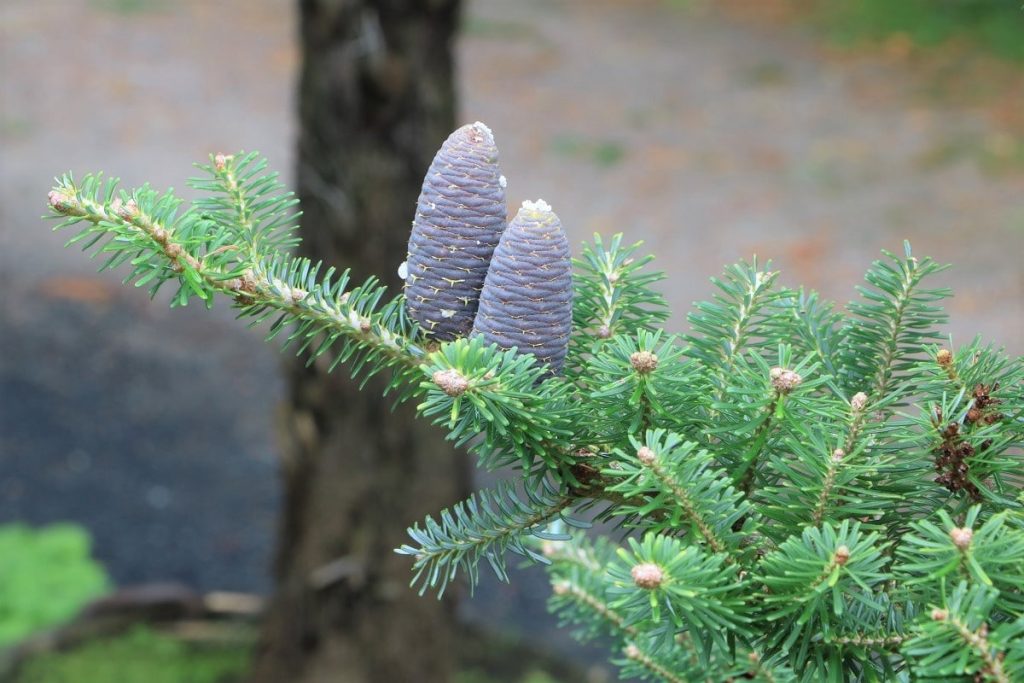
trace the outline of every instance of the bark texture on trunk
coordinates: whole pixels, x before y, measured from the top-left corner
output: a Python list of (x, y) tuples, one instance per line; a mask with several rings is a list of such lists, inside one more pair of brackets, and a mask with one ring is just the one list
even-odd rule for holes
[[(283, 414), (285, 497), (276, 568), (278, 583), (254, 666), (253, 680), (262, 683), (300, 683), (382, 681), (447, 681), (452, 673), (455, 627), (452, 603), (418, 595), (409, 587), (411, 561), (392, 550), (406, 540), (405, 526), (464, 497), (470, 485), (462, 457), (454, 453), (437, 429), (413, 418), (413, 405), (391, 412), (391, 399), (381, 399), (382, 382), (371, 381), (361, 393), (343, 366), (327, 376), (326, 361), (305, 369), (302, 359), (290, 367), (290, 401)], [(302, 73), (299, 93), (300, 127), (297, 178), (302, 210), (303, 252), (330, 264), (351, 268), (356, 283), (375, 273), (398, 292), (397, 268), (404, 256), (421, 180), (438, 146), (454, 127), (453, 37), (457, 27), (459, 0), (301, 0)]]

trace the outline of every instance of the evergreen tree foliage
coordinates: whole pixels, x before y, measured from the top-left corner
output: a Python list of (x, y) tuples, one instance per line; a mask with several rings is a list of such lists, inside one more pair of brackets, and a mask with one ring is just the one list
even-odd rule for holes
[[(552, 582), (551, 610), (582, 639), (603, 637), (624, 677), (671, 681), (1024, 680), (1024, 362), (976, 339), (957, 349), (940, 335), (947, 292), (930, 281), (943, 267), (906, 249), (872, 263), (856, 301), (842, 308), (780, 283), (781, 275), (755, 260), (726, 267), (707, 301), (695, 305), (685, 337), (671, 336), (661, 328), (668, 312), (639, 246), (597, 236), (574, 263), (572, 333), (561, 373), (529, 354), (489, 344), (479, 335), (441, 342), (408, 318), (404, 301), (376, 279), (353, 284), (345, 273), (287, 254), (294, 242), (295, 202), (256, 154), (215, 155), (191, 183), (202, 195), (187, 208), (171, 191), (119, 190), (114, 179), (61, 177), (48, 197), (52, 214), (77, 231), (69, 241), (104, 257), (103, 269), (124, 266), (127, 282), (155, 293), (168, 282), (173, 306), (225, 298), (245, 319), (310, 359), (325, 355), (363, 377), (385, 372), (395, 401), (415, 401), (421, 413), (478, 456), (482, 467), (507, 470), (513, 479), (413, 525), (399, 553), (410, 555), (418, 589), (440, 593), (458, 577), (474, 586), (482, 563), (506, 580), (508, 550), (546, 566)], [(614, 524), (612, 532), (586, 530), (594, 520)]]

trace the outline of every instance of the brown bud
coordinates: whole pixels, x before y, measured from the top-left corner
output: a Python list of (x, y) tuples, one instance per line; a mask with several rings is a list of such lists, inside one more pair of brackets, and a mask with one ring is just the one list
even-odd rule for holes
[(247, 292), (254, 293), (256, 290), (257, 280), (255, 275), (251, 269), (247, 269), (242, 275), (240, 289)]
[(624, 649), (624, 653), (627, 658), (635, 660), (642, 658), (642, 653), (638, 647), (634, 644), (629, 644)]
[(218, 172), (223, 172), (225, 169), (227, 161), (232, 158), (222, 153), (215, 154), (214, 162), (215, 170)]
[(656, 460), (656, 453), (651, 449), (643, 445), (636, 453), (638, 459), (643, 465), (650, 466), (654, 464)]
[(947, 349), (940, 349), (936, 354), (936, 360), (939, 365), (943, 367), (946, 367), (952, 364), (953, 360), (953, 355), (951, 351)]
[[(139, 216), (139, 208), (134, 199), (130, 199), (126, 202), (121, 202), (118, 200), (115, 211), (116, 215), (126, 221), (131, 221)], [(112, 203), (111, 207), (114, 208), (114, 204)]]
[(949, 615), (947, 610), (938, 608), (934, 608), (931, 612), (931, 616), (932, 620), (937, 621), (945, 621)]
[(791, 370), (775, 367), (770, 372), (770, 376), (772, 384), (776, 391), (781, 394), (788, 394), (802, 383), (802, 377), (797, 373)]
[(845, 451), (841, 448), (836, 448), (833, 452), (831, 458), (833, 462), (840, 462), (846, 455)]
[(835, 563), (841, 566), (845, 565), (848, 561), (850, 557), (850, 549), (845, 545), (841, 545), (835, 549), (834, 558)]
[(853, 411), (860, 412), (864, 410), (868, 401), (867, 395), (863, 392), (857, 392), (851, 399), (850, 404)]
[(169, 258), (177, 259), (184, 253), (181, 246), (175, 243), (165, 245), (164, 252)]
[(657, 565), (653, 563), (642, 563), (632, 567), (631, 573), (634, 583), (637, 587), (647, 590), (653, 590), (659, 588), (662, 583), (664, 577), (662, 569)]
[(972, 529), (965, 527), (958, 527), (951, 530), (949, 533), (950, 538), (955, 546), (962, 551), (968, 550), (973, 537), (973, 533)]
[(568, 594), (570, 591), (570, 586), (565, 582), (560, 582), (553, 585), (553, 591), (555, 594), (560, 596)]
[(72, 207), (73, 204), (72, 197), (64, 191), (55, 189), (50, 191), (48, 194), (48, 202), (53, 209), (61, 213), (65, 212)]
[(469, 387), (469, 382), (463, 375), (453, 368), (442, 371), (438, 371), (434, 373), (432, 378), (435, 384), (445, 393), (453, 398), (462, 395)]
[(601, 339), (606, 339), (611, 337), (612, 335), (610, 328), (606, 325), (602, 325), (596, 332), (596, 336)]
[(658, 356), (648, 351), (640, 351), (631, 354), (630, 359), (631, 365), (636, 372), (643, 375), (648, 374), (653, 371), (658, 367)]

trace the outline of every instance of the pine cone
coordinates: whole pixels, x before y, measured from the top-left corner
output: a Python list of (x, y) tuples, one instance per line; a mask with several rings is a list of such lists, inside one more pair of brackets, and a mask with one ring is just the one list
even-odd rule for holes
[(503, 235), (494, 253), (481, 295), (473, 333), (482, 335), (486, 341), (505, 349), (517, 347), (520, 352), (532, 354), (541, 362), (549, 365), (552, 373), (560, 373), (566, 356), (572, 321), (572, 282), (569, 246), (559, 219), (545, 201), (525, 202)]
[(505, 182), (499, 171), (498, 154), (491, 131), (486, 125), (478, 122), (460, 128), (451, 134), (437, 153), (424, 179), (409, 243), (407, 261), (398, 272), (405, 281), (406, 310), (431, 336), (439, 340), (450, 340), (467, 334), (472, 327), (489, 262), (506, 224)]

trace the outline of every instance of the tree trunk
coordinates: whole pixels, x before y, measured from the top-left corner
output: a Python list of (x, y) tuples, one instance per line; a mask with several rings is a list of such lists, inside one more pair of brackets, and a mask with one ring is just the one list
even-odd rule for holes
[[(463, 458), (453, 452), (437, 429), (413, 418), (413, 406), (405, 405), (391, 413), (391, 398), (381, 399), (383, 382), (371, 381), (361, 393), (343, 366), (328, 376), (325, 361), (306, 369), (301, 358), (290, 369), (290, 403), (283, 412), (285, 497), (276, 568), (277, 586), (254, 665), (253, 680), (260, 683), (342, 681), (447, 681), (452, 673), (455, 627), (452, 602), (418, 596), (409, 586), (411, 561), (392, 550), (405, 542), (405, 527), (465, 496), (470, 485)], [(405, 257), (409, 228), (422, 178), (437, 148), (454, 127), (453, 39), (458, 19), (458, 0), (300, 0), (303, 61), (299, 94), (300, 124), (297, 183), (302, 206), (303, 252), (330, 264), (350, 268), (356, 284), (374, 273), (398, 291), (397, 267)]]

